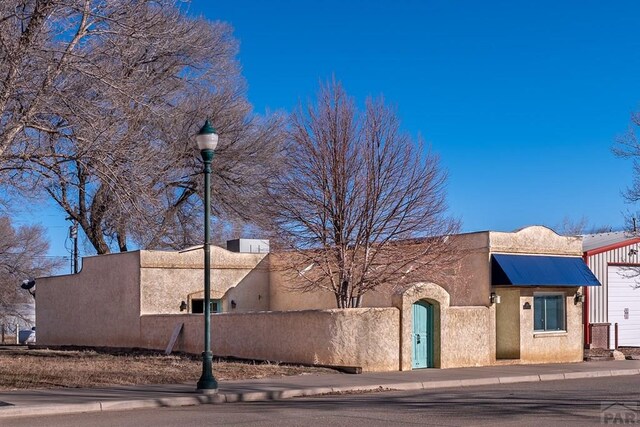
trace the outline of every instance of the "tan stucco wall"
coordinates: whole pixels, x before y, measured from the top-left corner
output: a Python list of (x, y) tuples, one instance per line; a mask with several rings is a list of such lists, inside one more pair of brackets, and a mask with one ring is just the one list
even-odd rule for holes
[(139, 321), (140, 299), (139, 286), (140, 264), (139, 251), (130, 253), (107, 255), (84, 258), (82, 270), (77, 274), (37, 279), (37, 294), (36, 307), (38, 344), (49, 345), (75, 345), (123, 347), (139, 345)]
[(501, 299), (501, 303), (495, 304), (496, 316), (496, 359), (520, 359), (520, 338), (521, 334), (520, 327), (520, 313), (522, 304), (520, 302), (520, 288), (513, 289), (499, 288), (494, 291)]
[[(489, 242), (489, 232), (480, 232), (451, 236), (451, 244), (459, 248), (461, 260), (458, 265), (451, 267), (452, 273), (448, 279), (440, 284), (450, 295), (450, 302), (452, 306), (460, 306), (489, 305), (490, 281)], [(335, 297), (331, 291), (320, 289), (310, 292), (298, 292), (289, 285), (291, 271), (283, 271), (273, 270), (270, 277), (270, 310), (328, 309), (337, 307)], [(412, 274), (407, 277), (408, 283), (396, 287), (392, 285), (382, 286), (374, 291), (367, 292), (363, 298), (363, 307), (388, 307), (393, 305), (393, 296), (400, 290), (408, 289), (413, 283), (430, 282), (426, 274)], [(275, 258), (274, 264), (280, 264), (276, 257), (289, 256), (288, 254), (271, 254), (270, 257)]]
[[(230, 356), (251, 359), (336, 366), (359, 366), (365, 371), (393, 371), (398, 369), (399, 329), (399, 311), (394, 308), (363, 308), (342, 310), (318, 310), (212, 315), (212, 352), (218, 356)], [(200, 354), (203, 344), (202, 329), (203, 317), (199, 315), (148, 315), (141, 318), (142, 328), (145, 332), (141, 342), (145, 348), (165, 349), (176, 325), (184, 321), (184, 328), (173, 350)]]
[(332, 292), (325, 290), (320, 290), (313, 292), (303, 292), (297, 291), (288, 286), (286, 274), (280, 271), (272, 271), (270, 274), (270, 285), (269, 294), (270, 310), (277, 311), (300, 310), (325, 309), (337, 308), (336, 299)]
[[(139, 315), (154, 313), (180, 313), (180, 303), (194, 297), (203, 298), (203, 249), (198, 249), (185, 252), (137, 251), (83, 258), (83, 267), (79, 274), (39, 278), (36, 310), (38, 322), (38, 342), (45, 345), (77, 345), (131, 347), (139, 346)], [(233, 253), (212, 245), (211, 249), (212, 269), (212, 298), (223, 299), (224, 311), (242, 312), (266, 310), (269, 306), (269, 269), (266, 254)], [(237, 308), (232, 309), (230, 303), (234, 299)]]
[(492, 252), (498, 252), (549, 255), (561, 255), (582, 256), (582, 239), (579, 237), (574, 237), (560, 236), (550, 229), (543, 226), (530, 226), (512, 233), (498, 232), (493, 231), (489, 233), (490, 245)]
[[(269, 278), (270, 282), (269, 287), (269, 309), (273, 311), (301, 310), (332, 309), (338, 307), (334, 293), (328, 290), (319, 289), (312, 292), (301, 292), (290, 287), (287, 282), (286, 274), (280, 271), (272, 271)], [(363, 296), (362, 307), (388, 307), (392, 306), (392, 298), (394, 291), (390, 288), (382, 288), (378, 291), (370, 291)]]
[[(531, 227), (515, 233), (480, 232), (451, 237), (463, 252), (461, 265), (447, 282), (438, 284), (422, 281), (394, 293), (391, 289), (365, 295), (364, 306), (373, 308), (334, 310), (335, 298), (331, 292), (292, 293), (280, 273), (270, 269), (270, 255), (234, 253), (212, 246), (212, 298), (223, 298), (223, 315), (214, 315), (212, 341), (217, 354), (248, 358), (319, 364), (361, 366), (366, 370), (411, 370), (411, 307), (416, 301), (426, 300), (436, 307), (435, 362), (437, 367), (478, 366), (496, 363), (496, 357), (516, 357), (515, 348), (519, 348), (520, 363), (565, 362), (582, 360), (582, 306), (573, 304), (574, 288), (558, 288), (567, 293), (567, 332), (558, 334), (533, 334), (533, 310), (521, 310), (527, 300), (533, 306), (533, 289), (524, 289), (519, 296), (497, 289), (503, 300), (498, 306), (489, 303), (491, 290), (490, 263), (491, 252), (569, 255), (581, 255), (580, 240), (561, 237), (544, 227)], [(38, 342), (47, 345), (79, 345), (165, 348), (176, 322), (185, 321), (185, 328), (176, 349), (198, 353), (202, 350), (202, 316), (179, 313), (180, 302), (203, 296), (202, 249), (182, 253), (145, 251), (86, 258), (81, 274), (38, 279)], [(273, 310), (317, 309), (273, 314)], [(229, 306), (232, 299), (237, 303), (235, 311)], [(518, 313), (519, 327), (512, 321)]]
[(479, 232), (459, 235), (452, 238), (452, 242), (457, 246), (460, 252), (461, 258), (457, 271), (447, 280), (440, 284), (451, 295), (451, 306), (488, 306), (490, 290), (489, 232)]
[[(203, 298), (204, 292), (203, 249), (197, 249), (185, 252), (141, 251), (141, 314), (161, 314), (180, 313), (179, 308), (181, 301), (189, 302), (191, 298)], [(269, 272), (267, 254), (234, 253), (212, 245), (211, 250), (212, 270), (211, 275), (211, 298), (223, 299), (223, 312), (241, 312), (267, 310), (269, 306)], [(236, 301), (236, 309), (231, 308), (231, 300)]]
[(487, 307), (450, 307), (446, 318), (443, 322), (441, 364), (441, 368), (446, 368), (491, 365), (495, 360), (495, 346), (494, 311)]
[[(550, 288), (525, 289), (521, 291), (520, 303), (521, 327), (521, 355), (520, 359), (521, 363), (556, 363), (579, 362), (583, 360), (583, 338), (582, 315), (582, 303), (574, 304), (574, 295), (579, 288)], [(540, 333), (534, 332), (533, 317), (534, 306), (533, 297), (535, 292), (564, 292), (566, 296), (566, 332), (544, 332)], [(525, 303), (531, 304), (531, 309), (527, 310), (522, 309)]]

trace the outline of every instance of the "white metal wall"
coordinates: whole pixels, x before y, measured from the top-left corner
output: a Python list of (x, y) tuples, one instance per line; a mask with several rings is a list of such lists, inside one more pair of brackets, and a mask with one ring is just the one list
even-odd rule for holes
[[(588, 257), (587, 262), (589, 267), (603, 286), (597, 287), (589, 287), (589, 319), (590, 323), (608, 323), (608, 264), (615, 263), (636, 264), (640, 265), (640, 244), (636, 243), (627, 246), (604, 252)], [(637, 254), (630, 254), (631, 249), (635, 250)]]
[[(638, 284), (637, 268), (629, 269), (625, 267), (609, 267), (608, 281), (609, 303), (609, 322), (613, 324), (618, 322), (619, 328), (619, 346), (640, 346), (640, 288)], [(614, 348), (615, 338), (614, 334), (610, 335), (610, 348)]]

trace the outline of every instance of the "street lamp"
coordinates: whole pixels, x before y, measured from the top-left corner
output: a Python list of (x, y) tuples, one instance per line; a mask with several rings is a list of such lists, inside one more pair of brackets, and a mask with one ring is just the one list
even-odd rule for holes
[(218, 135), (215, 129), (207, 119), (205, 123), (196, 137), (196, 141), (204, 163), (204, 175), (205, 179), (204, 198), (205, 217), (204, 222), (204, 243), (203, 247), (204, 251), (204, 350), (202, 354), (203, 360), (202, 374), (197, 384), (197, 390), (206, 393), (213, 393), (217, 392), (218, 386), (217, 382), (213, 375), (212, 368), (211, 336), (210, 329), (211, 316), (210, 287), (211, 282), (210, 277), (210, 186), (211, 165), (215, 149), (218, 142)]

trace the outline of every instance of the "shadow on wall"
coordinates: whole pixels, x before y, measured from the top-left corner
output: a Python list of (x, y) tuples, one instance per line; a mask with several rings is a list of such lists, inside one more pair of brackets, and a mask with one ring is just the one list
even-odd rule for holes
[[(269, 286), (269, 263), (268, 256), (264, 258), (251, 270), (234, 286), (229, 288), (225, 291), (217, 290), (212, 286), (211, 296), (212, 302), (212, 312), (223, 313), (237, 313), (261, 311), (267, 311), (270, 309)], [(187, 297), (188, 313), (202, 313), (203, 305), (204, 290), (191, 293)], [(214, 269), (211, 279), (212, 285), (217, 280)]]

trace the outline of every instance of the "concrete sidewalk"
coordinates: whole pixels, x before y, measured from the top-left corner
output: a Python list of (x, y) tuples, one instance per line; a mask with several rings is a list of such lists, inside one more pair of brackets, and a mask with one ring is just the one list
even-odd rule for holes
[(426, 369), (404, 372), (368, 373), (358, 375), (342, 374), (312, 375), (222, 382), (218, 393), (213, 395), (203, 395), (195, 392), (195, 380), (188, 384), (182, 384), (117, 387), (105, 389), (65, 389), (0, 391), (0, 419), (11, 417), (76, 413), (194, 405), (229, 402), (273, 400), (304, 396), (351, 391), (390, 390), (412, 390), (522, 382), (530, 382), (640, 374), (640, 361), (636, 360), (606, 361), (569, 364), (517, 365), (446, 369)]

